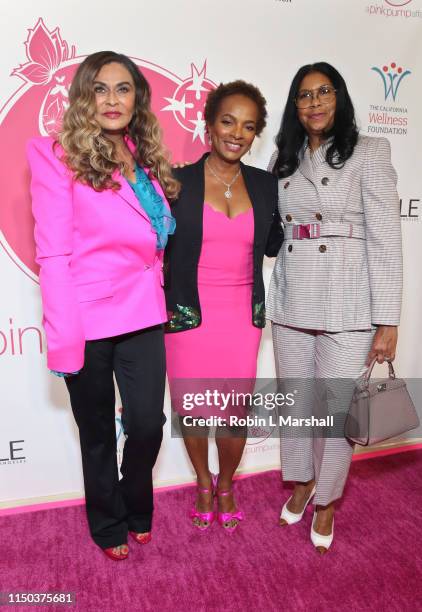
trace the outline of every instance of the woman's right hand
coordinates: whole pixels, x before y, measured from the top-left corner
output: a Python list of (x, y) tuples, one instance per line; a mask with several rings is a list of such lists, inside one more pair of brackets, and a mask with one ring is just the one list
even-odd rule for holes
[(193, 162), (186, 161), (184, 162), (180, 162), (174, 163), (172, 164), (172, 168), (176, 169), (177, 168), (182, 168), (186, 166), (187, 165), (191, 165), (192, 163)]

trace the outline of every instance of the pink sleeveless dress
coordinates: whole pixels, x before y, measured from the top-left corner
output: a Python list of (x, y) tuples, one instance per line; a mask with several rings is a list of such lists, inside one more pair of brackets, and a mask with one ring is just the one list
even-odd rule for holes
[[(202, 324), (195, 329), (165, 335), (167, 362), (167, 370), (173, 407), (178, 412), (186, 414), (173, 399), (180, 394), (180, 382), (182, 378), (186, 392), (190, 390), (189, 379), (218, 379), (215, 384), (230, 391), (235, 386), (238, 392), (252, 392), (257, 366), (257, 358), (262, 330), (252, 325), (253, 255), (254, 221), (253, 208), (230, 219), (224, 214), (213, 209), (209, 204), (205, 203), (203, 217), (203, 239), (198, 269), (198, 287), (202, 318)], [(190, 410), (191, 416), (211, 416), (209, 408)], [(243, 383), (229, 379), (249, 379)], [(198, 385), (194, 386), (194, 391), (198, 392)]]

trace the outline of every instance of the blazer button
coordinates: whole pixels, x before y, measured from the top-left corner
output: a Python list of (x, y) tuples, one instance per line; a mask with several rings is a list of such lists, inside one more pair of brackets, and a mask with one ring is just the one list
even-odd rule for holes
[(322, 185), (327, 186), (329, 182), (329, 178), (327, 177), (323, 177), (321, 180)]
[(319, 252), (324, 253), (325, 253), (327, 249), (326, 245), (323, 244), (319, 246)]
[(289, 187), (290, 183), (288, 180), (284, 185), (284, 189), (287, 189)]
[(287, 214), (286, 217), (285, 216), (287, 222), (291, 222), (292, 220), (292, 216), (289, 214)]
[(293, 246), (291, 243), (288, 247), (288, 252), (292, 252), (293, 248)]
[(318, 221), (321, 221), (322, 219), (322, 214), (320, 213), (316, 213), (315, 216)]

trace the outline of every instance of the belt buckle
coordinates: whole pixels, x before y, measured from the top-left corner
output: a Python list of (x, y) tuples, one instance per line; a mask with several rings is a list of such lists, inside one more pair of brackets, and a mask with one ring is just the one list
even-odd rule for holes
[(294, 238), (299, 240), (306, 239), (310, 238), (310, 224), (300, 224), (295, 226), (294, 227)]
[(299, 227), (299, 239), (309, 239), (310, 237), (311, 224), (301, 224)]
[(292, 234), (292, 238), (298, 240), (316, 238), (320, 238), (320, 224), (316, 223), (311, 223), (307, 224), (299, 224), (293, 226)]

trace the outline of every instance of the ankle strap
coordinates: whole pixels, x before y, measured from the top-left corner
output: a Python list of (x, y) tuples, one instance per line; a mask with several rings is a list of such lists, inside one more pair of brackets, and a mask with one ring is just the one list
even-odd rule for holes
[(216, 494), (217, 496), (221, 496), (223, 497), (228, 495), (232, 493), (232, 487), (231, 489), (224, 491), (218, 491), (217, 489)]
[(217, 486), (218, 476), (212, 473), (210, 473), (211, 481), (211, 488), (205, 488), (201, 487), (197, 482), (197, 491), (206, 494), (211, 493), (215, 494), (215, 493)]

